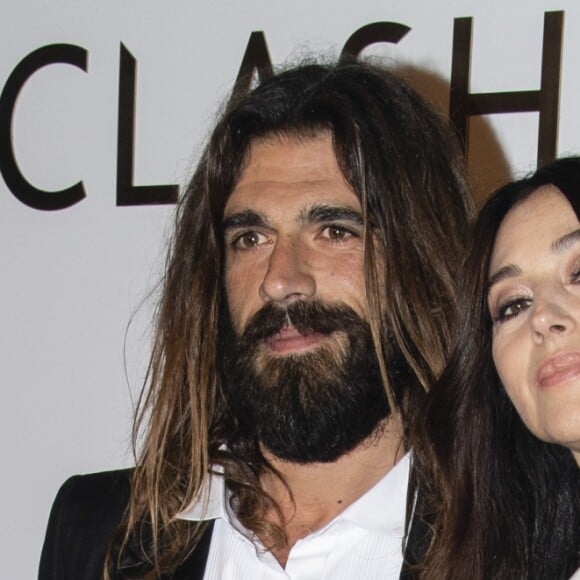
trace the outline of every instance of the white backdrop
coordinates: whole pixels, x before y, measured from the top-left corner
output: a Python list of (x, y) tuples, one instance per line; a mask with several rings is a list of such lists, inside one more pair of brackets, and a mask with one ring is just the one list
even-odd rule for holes
[[(1, 577), (16, 580), (34, 578), (50, 504), (60, 484), (70, 475), (131, 465), (129, 442), (132, 402), (140, 387), (148, 355), (152, 299), (147, 299), (159, 276), (173, 206), (116, 206), (117, 110), (121, 42), (137, 60), (135, 160), (134, 184), (184, 184), (214, 117), (217, 105), (227, 97), (252, 31), (264, 32), (273, 63), (295, 62), (312, 53), (337, 56), (352, 33), (369, 22), (397, 21), (412, 29), (398, 44), (377, 44), (366, 51), (415, 70), (410, 76), (447, 113), (454, 18), (474, 17), (470, 88), (473, 93), (539, 89), (544, 11), (564, 10), (558, 154), (580, 152), (580, 79), (577, 58), (580, 53), (580, 7), (577, 0), (448, 0), (442, 3), (431, 0), (318, 0), (228, 2), (221, 0), (156, 2), (152, 0), (9, 0), (3, 3), (0, 25), (0, 90), (22, 59), (38, 48), (60, 42), (79, 46), (87, 50), (87, 71), (67, 64), (47, 65), (31, 76), (20, 91), (12, 119), (12, 143), (19, 168), (28, 181), (41, 190), (60, 190), (82, 180), (87, 196), (74, 206), (56, 211), (41, 211), (21, 202), (0, 177), (0, 443), (2, 465), (0, 515)], [(472, 122), (472, 172), (478, 188), (486, 189), (512, 172), (518, 174), (535, 168), (539, 116), (537, 112), (492, 116)]]

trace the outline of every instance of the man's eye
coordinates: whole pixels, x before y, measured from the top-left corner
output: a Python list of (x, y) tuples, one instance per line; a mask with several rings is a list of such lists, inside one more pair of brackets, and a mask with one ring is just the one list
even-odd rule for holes
[(252, 232), (245, 232), (235, 237), (232, 242), (232, 247), (239, 249), (250, 249), (258, 246), (266, 241), (266, 237), (258, 232), (250, 231)]
[(352, 231), (342, 226), (333, 225), (331, 226), (326, 226), (323, 230), (321, 236), (331, 241), (342, 241), (351, 237), (355, 235)]
[(519, 299), (510, 300), (500, 305), (497, 311), (497, 315), (494, 317), (496, 322), (502, 322), (514, 318), (531, 306), (532, 302), (531, 298), (517, 298)]

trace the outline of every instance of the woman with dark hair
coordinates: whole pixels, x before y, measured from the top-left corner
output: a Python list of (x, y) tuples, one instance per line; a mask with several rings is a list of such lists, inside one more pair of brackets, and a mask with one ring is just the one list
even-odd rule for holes
[(430, 446), (416, 450), (426, 493), (423, 514), (432, 524), (433, 536), (422, 571), (422, 578), (445, 579), (569, 579), (580, 566), (580, 344), (580, 158), (566, 158), (546, 166), (528, 178), (505, 185), (488, 200), (477, 218), (460, 285), (460, 311), (453, 355), (438, 384), (432, 389), (426, 424)]

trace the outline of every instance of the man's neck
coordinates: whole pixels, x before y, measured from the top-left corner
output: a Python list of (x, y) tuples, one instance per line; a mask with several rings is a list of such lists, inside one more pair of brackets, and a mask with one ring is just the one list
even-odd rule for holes
[[(265, 451), (265, 456), (282, 477), (283, 481), (274, 474), (267, 472), (261, 480), (263, 490), (273, 498), (279, 507), (283, 518), (282, 523), (276, 513), (267, 514), (265, 518), (282, 527), (286, 535), (288, 542), (285, 548), (272, 550), (274, 554), (284, 567), (291, 548), (298, 540), (325, 526), (370, 489), (392, 468), (405, 453), (402, 441), (402, 428), (400, 416), (392, 416), (369, 437), (353, 450), (330, 463), (299, 464), (281, 460)], [(268, 539), (262, 538), (267, 547)]]

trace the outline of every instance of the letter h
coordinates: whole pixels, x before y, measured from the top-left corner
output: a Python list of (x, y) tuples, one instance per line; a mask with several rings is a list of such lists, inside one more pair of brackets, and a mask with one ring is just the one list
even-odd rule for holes
[(496, 113), (539, 112), (539, 125), (537, 159), (537, 165), (542, 166), (555, 159), (557, 148), (558, 117), (563, 20), (563, 11), (544, 13), (544, 24), (541, 78), (541, 88), (537, 90), (509, 92), (472, 94), (468, 92), (470, 76), (472, 18), (459, 18), (454, 20), (453, 52), (451, 78), (450, 117), (464, 143), (465, 152), (467, 153), (468, 143), (469, 117)]

